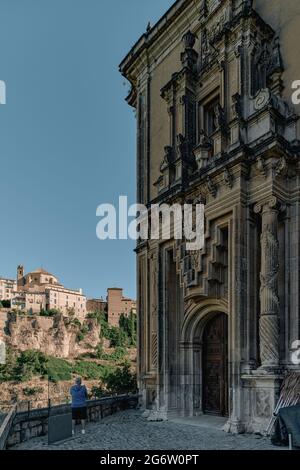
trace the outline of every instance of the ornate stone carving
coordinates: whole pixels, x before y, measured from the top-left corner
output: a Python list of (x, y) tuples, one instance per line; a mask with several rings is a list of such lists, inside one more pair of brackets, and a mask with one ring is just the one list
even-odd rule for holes
[(156, 332), (154, 332), (152, 333), (151, 352), (151, 357), (152, 365), (155, 369), (157, 367), (158, 363), (158, 336)]
[(225, 167), (223, 175), (223, 180), (226, 185), (231, 189), (233, 186), (233, 177), (228, 168), (226, 167)]
[(267, 417), (268, 418), (271, 414), (270, 398), (269, 395), (268, 391), (262, 389), (258, 389), (256, 393), (256, 416), (259, 417), (263, 418)]
[(211, 47), (210, 45), (208, 33), (206, 29), (204, 29), (202, 34), (201, 47), (201, 53), (202, 67), (204, 67), (208, 63), (210, 55), (211, 55)]
[(213, 181), (210, 177), (209, 175), (206, 180), (207, 186), (207, 188), (210, 194), (215, 198), (217, 194), (217, 187)]
[(162, 172), (166, 169), (171, 165), (172, 165), (174, 161), (174, 157), (173, 148), (169, 146), (166, 146), (164, 149), (165, 153), (164, 158), (161, 164), (160, 171)]
[(208, 13), (207, 0), (201, 0), (200, 4), (199, 13), (200, 11), (200, 15), (201, 19), (202, 17), (204, 18), (206, 17)]
[(279, 306), (278, 285), (279, 263), (278, 221), (278, 215), (280, 207), (276, 198), (273, 197), (261, 204), (256, 205), (254, 209), (255, 213), (261, 213), (262, 221), (261, 247), (260, 300), (261, 308), (259, 325), (260, 343), (260, 355), (262, 367), (278, 366), (279, 360)]
[(152, 311), (155, 315), (157, 312), (157, 262), (156, 258), (153, 258), (152, 267)]
[(288, 167), (287, 162), (285, 157), (281, 157), (279, 161), (274, 164), (273, 168), (275, 175), (275, 177), (285, 176), (287, 175)]
[(151, 294), (151, 322), (150, 326), (151, 336), (151, 364), (153, 368), (157, 368), (158, 348), (157, 322), (157, 312), (158, 308), (157, 301), (157, 297), (158, 282), (157, 284), (158, 276), (158, 270), (157, 259), (154, 254), (151, 258), (151, 289), (152, 287)]
[(256, 168), (260, 174), (266, 178), (267, 176), (267, 169), (264, 160), (260, 157), (257, 159)]
[(237, 118), (243, 119), (243, 115), (241, 99), (241, 95), (237, 93), (236, 94), (232, 96), (233, 110), (233, 111)]
[(226, 117), (224, 108), (218, 103), (215, 108), (214, 113), (215, 111), (215, 117), (217, 126), (216, 126), (217, 128), (221, 129), (222, 132), (227, 132), (227, 128)]
[(279, 321), (277, 316), (269, 316), (265, 315), (260, 318), (259, 326), (260, 344), (260, 354), (262, 367), (277, 366), (279, 361)]
[(186, 50), (187, 49), (193, 49), (195, 44), (196, 38), (194, 34), (189, 30), (183, 37), (182, 40), (184, 44)]
[(192, 269), (194, 269), (196, 273), (200, 268), (200, 254), (199, 250), (195, 250), (190, 252), (191, 256), (191, 261)]
[(244, 0), (243, 3), (243, 10), (244, 14), (249, 14), (251, 11), (253, 7), (253, 0)]
[(275, 35), (272, 46), (272, 51), (269, 69), (269, 71), (268, 71), (270, 75), (276, 72), (282, 72), (283, 70), (283, 63), (280, 48), (280, 44), (279, 37)]
[(266, 106), (269, 103), (270, 99), (270, 91), (266, 89), (262, 89), (264, 90), (261, 90), (255, 100), (254, 106), (256, 110), (260, 110)]
[(207, 0), (207, 6), (209, 14), (211, 13), (220, 5), (221, 1), (222, 0)]
[(276, 76), (275, 81), (273, 84), (272, 88), (280, 92), (280, 76), (283, 70), (279, 39), (276, 35), (273, 38), (263, 39), (261, 43), (257, 42), (254, 55), (253, 54), (252, 73), (252, 90), (253, 94), (259, 91), (268, 88), (270, 80)]
[(181, 55), (181, 61), (183, 65), (192, 70), (193, 70), (197, 62), (198, 57), (198, 53), (194, 50), (195, 40), (196, 42), (196, 37), (190, 30), (183, 36), (182, 40), (185, 49), (183, 53)]

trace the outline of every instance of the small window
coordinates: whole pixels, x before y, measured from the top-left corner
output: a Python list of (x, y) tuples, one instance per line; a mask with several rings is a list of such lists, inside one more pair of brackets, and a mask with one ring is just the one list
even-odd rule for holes
[(204, 119), (204, 130), (207, 136), (211, 136), (218, 128), (219, 127), (218, 120), (219, 98), (218, 96), (217, 98), (211, 101), (207, 104), (205, 105), (203, 109)]

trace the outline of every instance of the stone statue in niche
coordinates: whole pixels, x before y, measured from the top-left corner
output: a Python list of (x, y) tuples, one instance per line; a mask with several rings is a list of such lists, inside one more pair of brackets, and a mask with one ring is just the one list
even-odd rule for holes
[(206, 29), (203, 30), (202, 36), (201, 51), (202, 65), (206, 65), (208, 61), (210, 54), (210, 46), (208, 33)]
[(217, 129), (221, 128), (220, 129), (224, 131), (226, 128), (226, 123), (225, 112), (221, 105), (218, 102), (214, 108), (214, 116), (215, 128)]
[(171, 165), (172, 165), (174, 156), (173, 153), (173, 148), (169, 146), (166, 146), (164, 149), (165, 153), (164, 158), (161, 164), (160, 170), (163, 171)]
[(254, 95), (260, 90), (268, 88), (271, 76), (275, 74), (280, 74), (283, 70), (283, 66), (281, 54), (280, 49), (280, 45), (278, 36), (275, 36), (271, 42), (264, 39), (261, 44), (257, 46), (256, 54), (254, 56), (252, 67), (252, 91)]
[(200, 134), (199, 138), (199, 142), (200, 146), (207, 149), (211, 149), (212, 147), (212, 142), (210, 138), (209, 138), (204, 130), (205, 129), (201, 129), (199, 133)]

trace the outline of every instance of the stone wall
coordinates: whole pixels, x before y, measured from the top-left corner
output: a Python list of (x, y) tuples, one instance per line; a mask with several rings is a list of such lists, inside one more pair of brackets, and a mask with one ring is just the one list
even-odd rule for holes
[[(53, 415), (58, 415), (68, 413), (71, 411), (70, 405), (61, 405), (50, 409), (46, 408), (27, 412), (17, 413), (13, 422), (6, 445), (7, 448), (12, 447), (17, 444), (27, 441), (33, 438), (47, 435), (48, 431), (48, 424), (49, 412)], [(135, 394), (131, 396), (125, 395), (121, 396), (105, 398), (98, 400), (89, 401), (87, 406), (88, 410), (88, 422), (95, 422), (100, 420), (109, 415), (128, 408), (135, 408), (138, 402), (138, 398)]]

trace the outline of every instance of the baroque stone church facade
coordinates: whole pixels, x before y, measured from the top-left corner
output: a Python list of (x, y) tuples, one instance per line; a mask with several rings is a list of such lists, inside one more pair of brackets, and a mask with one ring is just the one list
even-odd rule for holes
[(292, 344), (300, 338), (299, 302), (300, 260), (300, 174), (299, 109), (291, 103), (291, 81), (300, 78), (300, 62), (291, 38), (296, 38), (300, 27), (300, 8), (291, 1), (241, 0), (177, 0), (167, 13), (141, 37), (120, 65), (120, 70), (132, 85), (127, 101), (137, 112), (137, 198), (144, 205), (201, 202), (205, 204), (205, 244), (203, 250), (188, 252), (184, 240), (152, 240), (140, 242), (137, 247), (139, 334), (138, 379), (144, 407), (168, 415), (194, 416), (205, 413), (229, 417), (226, 428), (230, 432), (263, 432), (272, 415), (285, 371), (300, 368), (291, 361)]

